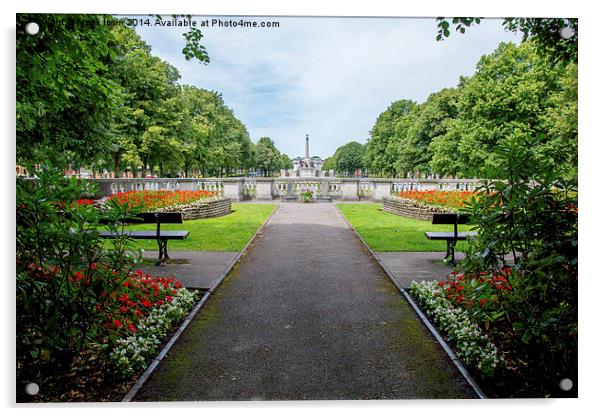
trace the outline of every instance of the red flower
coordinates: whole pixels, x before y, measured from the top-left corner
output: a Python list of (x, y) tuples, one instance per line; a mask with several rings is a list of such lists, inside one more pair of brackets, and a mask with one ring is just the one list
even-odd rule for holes
[(136, 330), (135, 326), (131, 323), (129, 324), (128, 325), (128, 329), (133, 333), (137, 332), (136, 331)]
[(123, 325), (118, 319), (115, 319), (114, 318), (113, 323), (117, 328), (121, 328)]

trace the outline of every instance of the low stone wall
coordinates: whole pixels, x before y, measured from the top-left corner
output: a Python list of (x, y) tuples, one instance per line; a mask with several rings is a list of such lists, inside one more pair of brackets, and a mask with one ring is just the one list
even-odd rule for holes
[(232, 202), (230, 198), (222, 198), (220, 199), (194, 203), (188, 206), (180, 207), (169, 207), (164, 209), (164, 211), (176, 212), (181, 210), (184, 220), (191, 220), (203, 218), (224, 216), (231, 213), (231, 204)]
[(395, 197), (384, 197), (383, 200), (382, 209), (393, 214), (415, 219), (426, 220), (431, 221), (433, 213), (450, 213), (454, 211), (441, 207), (427, 206), (419, 203), (419, 202), (411, 199)]

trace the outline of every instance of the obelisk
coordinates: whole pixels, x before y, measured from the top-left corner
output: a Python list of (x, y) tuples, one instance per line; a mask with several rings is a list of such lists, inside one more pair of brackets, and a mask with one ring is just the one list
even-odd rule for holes
[(308, 134), (306, 134), (306, 138), (305, 153), (305, 160), (309, 160), (309, 139)]

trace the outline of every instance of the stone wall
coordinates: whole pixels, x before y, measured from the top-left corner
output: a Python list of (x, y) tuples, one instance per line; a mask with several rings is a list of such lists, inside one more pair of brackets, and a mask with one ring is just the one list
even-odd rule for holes
[[(86, 179), (85, 184), (94, 184), (96, 189), (95, 198), (107, 197), (118, 192), (149, 190), (203, 190), (213, 192), (224, 197), (231, 198), (234, 203), (244, 200), (271, 200), (287, 195), (297, 195), (305, 188), (319, 189), (318, 195), (328, 197), (334, 200), (340, 199), (353, 201), (362, 200), (382, 201), (383, 197), (396, 194), (402, 191), (413, 190), (474, 190), (481, 182), (477, 179), (419, 179), (403, 178), (399, 179), (373, 178), (277, 178), (252, 177), (245, 178), (148, 178)], [(27, 180), (36, 181), (36, 179), (28, 178)]]
[(431, 221), (433, 213), (449, 213), (454, 211), (442, 207), (426, 206), (415, 200), (390, 196), (382, 198), (382, 209), (393, 214), (415, 219), (426, 220)]
[(201, 218), (216, 217), (226, 215), (231, 213), (231, 205), (232, 201), (229, 197), (220, 199), (194, 203), (188, 206), (180, 207), (168, 207), (164, 209), (164, 211), (175, 212), (182, 211), (184, 220), (192, 220)]

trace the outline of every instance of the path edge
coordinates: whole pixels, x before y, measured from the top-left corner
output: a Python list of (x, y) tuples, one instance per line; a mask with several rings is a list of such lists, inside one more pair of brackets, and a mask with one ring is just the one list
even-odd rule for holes
[(407, 301), (421, 321), (431, 333), (457, 368), (466, 381), (471, 387), (479, 399), (487, 399), (487, 397), (462, 362), (453, 351), (434, 326), (424, 314), (405, 289), (397, 281), (394, 276), (366, 242), (363, 238), (335, 204), (335, 207), (344, 220), (373, 258), (400, 292), (406, 301)]
[(227, 276), (246, 253), (259, 234), (271, 218), (280, 207), (276, 203), (274, 208), (255, 233), (242, 249), (229, 264), (225, 270), (194, 307), (176, 331), (171, 337), (167, 343), (151, 363), (120, 402), (131, 402), (153, 373), (163, 359), (171, 349), (180, 336), (199, 312), (208, 299), (220, 285)]

